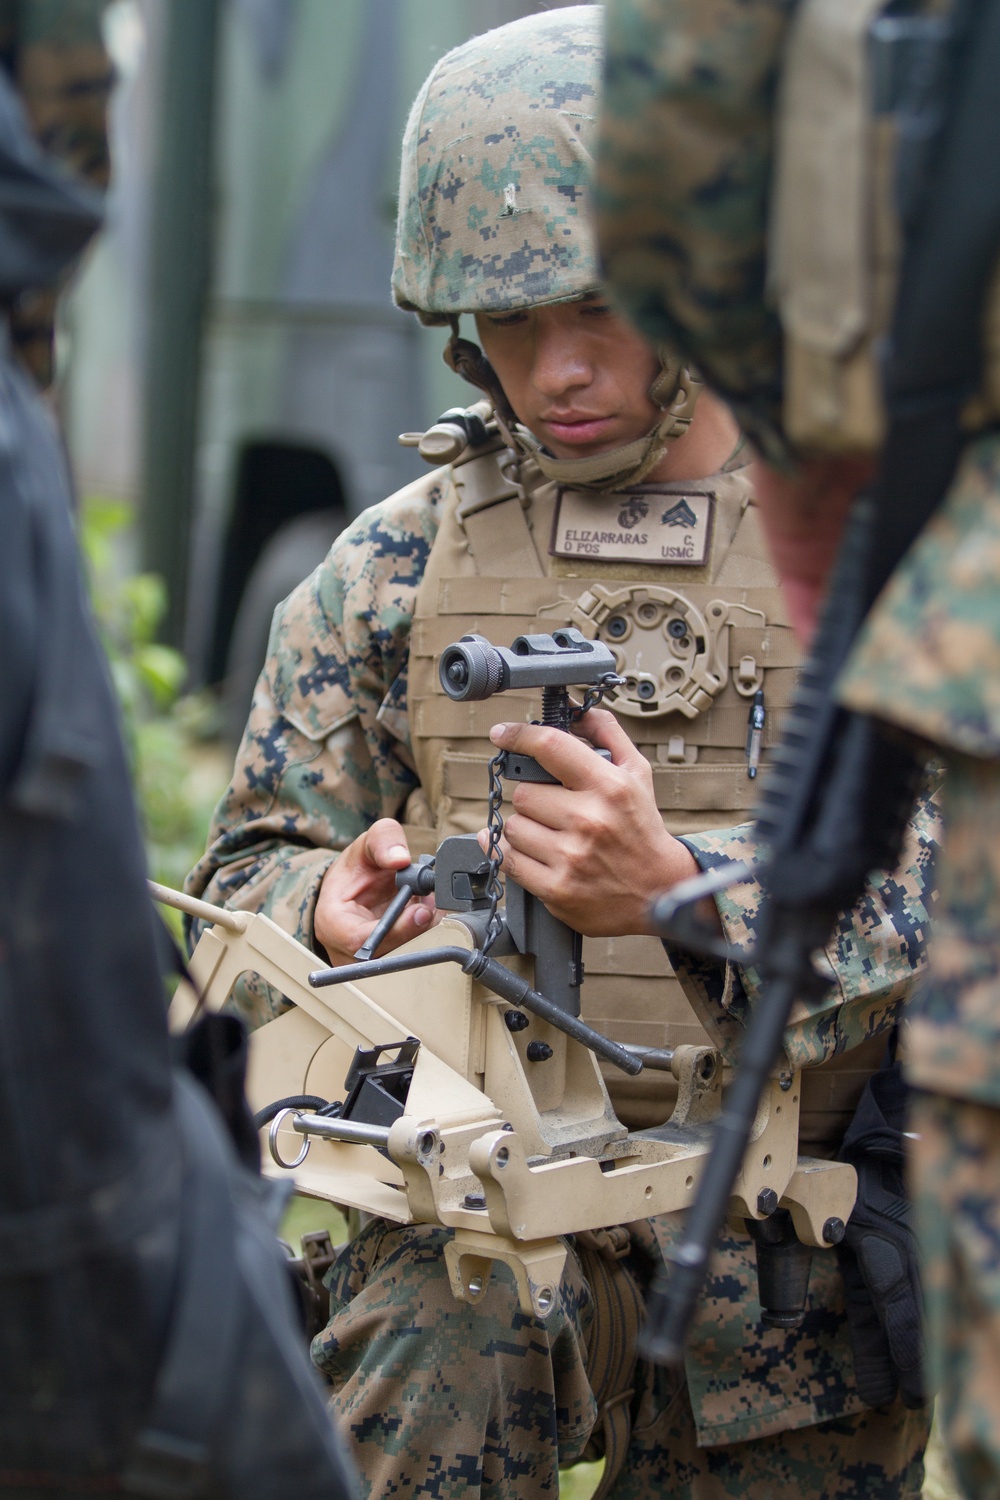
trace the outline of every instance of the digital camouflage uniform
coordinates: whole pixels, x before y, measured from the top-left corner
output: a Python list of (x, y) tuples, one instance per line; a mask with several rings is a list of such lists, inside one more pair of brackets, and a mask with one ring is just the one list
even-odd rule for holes
[[(208, 852), (189, 880), (189, 889), (223, 905), (262, 911), (312, 946), (314, 906), (324, 874), (340, 850), (382, 816), (401, 818), (415, 850), (458, 828), (482, 826), (492, 705), (452, 705), (430, 681), (435, 650), (470, 627), (498, 639), (565, 622), (593, 579), (585, 563), (548, 555), (555, 486), (539, 470), (529, 446), (516, 467), (524, 493), (505, 496), (511, 526), (507, 556), (486, 562), (480, 533), (461, 519), (470, 470), (462, 462), (419, 480), (348, 526), (322, 566), (280, 607), (231, 785), (217, 811)], [(314, 1358), (334, 1382), (334, 1408), (355, 1446), (368, 1493), (529, 1499), (558, 1493), (557, 1468), (584, 1456), (598, 1410), (586, 1363), (594, 1338), (594, 1299), (581, 1258), (572, 1248), (557, 1305), (544, 1323), (520, 1314), (507, 1272), (497, 1268), (484, 1299), (471, 1306), (453, 1300), (442, 1263), (443, 1230), (375, 1221), (343, 1252), (331, 1274), (331, 1323), (314, 1343)], [(793, 1332), (761, 1328), (749, 1239), (729, 1232), (720, 1244), (682, 1378), (640, 1365), (635, 1376), (632, 1444), (615, 1496), (769, 1494), (793, 1485), (808, 1495), (918, 1496), (926, 1415), (865, 1409), (855, 1388), (835, 1257), (816, 1255), (805, 1324)], [(459, 50), (470, 120), (437, 119), (433, 74), (411, 118), (411, 132), (426, 149), (418, 176), (419, 213), (402, 224), (395, 295), (429, 321), (446, 322), (471, 287), (496, 309), (581, 294), (595, 283), (592, 253), (582, 216), (595, 102), (599, 12), (562, 10), (497, 33), (487, 64), (476, 43)], [(812, 1117), (829, 1152), (845, 1122), (837, 1059), (860, 1045), (847, 1067), (855, 1098), (921, 962), (933, 814), (927, 807), (915, 821), (901, 871), (876, 878), (827, 951), (834, 986), (817, 1009), (793, 1015), (786, 1042), (794, 1065), (832, 1064), (811, 1074)], [(746, 829), (696, 833), (752, 796), (743, 754), (748, 702), (733, 687), (741, 656), (730, 651), (731, 678), (702, 716), (620, 720), (651, 758), (664, 816), (706, 865), (746, 846)], [(700, 569), (596, 566), (605, 586), (663, 584), (754, 603), (777, 598), (773, 579), (746, 539), (757, 532), (744, 478), (733, 472), (703, 481), (719, 497), (712, 558)], [(681, 978), (702, 1022), (733, 1057), (756, 979), (685, 962)], [(640, 1292), (678, 1225), (672, 1215), (609, 1236)], [(724, 923), (737, 941), (752, 933), (758, 897), (752, 882), (719, 906)], [(529, 138), (502, 114), (527, 67), (539, 120)], [(489, 176), (476, 154), (489, 104), (500, 118), (485, 140), (514, 142), (505, 171)], [(266, 987), (247, 985), (241, 1003), (257, 1025), (271, 1019), (283, 1002)], [(446, 206), (456, 204), (484, 247), (474, 258), (451, 232)], [(780, 620), (757, 627), (757, 651), (787, 649), (788, 627)], [(769, 690), (779, 706), (795, 664), (781, 656)], [(438, 266), (444, 295), (429, 313), (425, 259)], [(686, 738), (703, 756), (671, 763), (671, 737)], [(499, 443), (490, 471), (509, 474), (512, 455)], [(687, 789), (701, 773), (706, 799), (697, 809)], [(546, 231), (537, 254), (528, 239), (543, 212)], [(718, 582), (726, 563), (754, 569)], [(603, 501), (611, 518), (622, 508), (613, 490)], [(702, 1032), (688, 1011), (692, 1040)]]
[[(188, 882), (190, 890), (233, 908), (261, 910), (310, 946), (316, 893), (335, 849), (344, 847), (380, 816), (402, 816), (414, 791), (406, 694), (411, 612), (450, 484), (445, 470), (367, 512), (343, 533), (325, 563), (281, 606), (230, 788), (217, 811), (211, 848)], [(579, 1455), (595, 1416), (578, 1358), (586, 1346), (575, 1296), (564, 1286), (562, 1304), (543, 1326), (519, 1315), (511, 1289), (502, 1299), (495, 1282), (486, 1301), (471, 1308), (453, 1302), (440, 1253), (442, 1231), (377, 1226), (366, 1231), (334, 1273), (333, 1305), (342, 1309), (315, 1347), (316, 1360), (339, 1385), (338, 1410), (347, 1417), (372, 1494), (397, 1471), (433, 1473), (444, 1433), (464, 1477), (476, 1472), (484, 1431), (503, 1430), (506, 1454), (516, 1432), (527, 1433), (520, 1457), (506, 1459), (502, 1482), (488, 1471), (480, 1480), (485, 1496), (549, 1493), (557, 1456), (549, 1435), (557, 1433), (563, 1463)], [(815, 1256), (807, 1324), (796, 1334), (760, 1329), (750, 1241), (730, 1236), (712, 1282), (687, 1360), (687, 1380), (701, 1445), (728, 1444), (831, 1420), (849, 1452), (848, 1430), (874, 1428), (869, 1454), (872, 1484), (886, 1451), (898, 1451), (903, 1436), (912, 1465), (906, 1486), (871, 1493), (918, 1495), (925, 1419), (912, 1412), (860, 1419), (833, 1256)], [(932, 820), (930, 812), (916, 823), (903, 871), (876, 882), (828, 952), (836, 987), (816, 1015), (803, 1006), (792, 1019), (786, 1043), (795, 1066), (832, 1058), (890, 1023), (920, 961)], [(754, 999), (754, 975), (724, 977), (710, 966), (690, 966), (689, 991), (721, 1043), (734, 1050), (743, 1012)], [(629, 1484), (660, 1485), (660, 1433), (639, 1413)], [(749, 885), (720, 901), (721, 916), (735, 941), (752, 935), (757, 896)], [(686, 838), (705, 864), (747, 849), (740, 829)], [(551, 1361), (564, 1382), (542, 1422), (539, 1406), (539, 1359), (545, 1369)], [(273, 1015), (279, 998), (261, 986), (245, 997), (249, 1019), (259, 1024)], [(665, 1403), (662, 1376), (649, 1372), (651, 1410)], [(673, 1218), (652, 1225), (660, 1245), (677, 1229)], [(396, 1361), (400, 1396), (396, 1412), (386, 1372)], [(829, 1479), (825, 1462), (814, 1470), (818, 1496)], [(479, 1346), (486, 1365), (474, 1375), (471, 1350)], [(417, 1414), (421, 1399), (429, 1404), (426, 1433)], [(399, 1449), (388, 1440), (406, 1418)], [(727, 1461), (737, 1473), (741, 1462), (727, 1446)]]
[[(932, 1383), (940, 1385), (939, 1412), (958, 1477), (970, 1497), (1000, 1496), (1000, 1024), (996, 990), (1000, 971), (1000, 616), (1000, 438), (991, 432), (969, 443), (947, 496), (888, 584), (863, 631), (839, 690), (843, 702), (911, 731), (944, 763), (943, 826), (929, 975), (912, 1007), (904, 1045), (908, 1075), (915, 1088), (910, 1167), (918, 1202)], [(636, 323), (653, 339), (672, 334), (770, 451), (782, 459), (780, 334), (772, 304), (764, 295), (767, 211), (774, 123), (774, 87), (792, 5), (783, 0), (611, 0), (606, 88), (598, 171), (599, 235), (614, 292)], [(681, 175), (673, 170), (666, 140), (696, 139)]]
[(605, 105), (601, 118), (595, 189), (600, 250), (615, 301), (651, 342), (669, 341), (695, 359), (706, 381), (727, 399), (745, 429), (767, 454), (781, 416), (781, 343), (776, 315), (765, 293), (767, 220), (775, 89), (781, 53), (796, 0), (613, 0), (608, 9)]
[(938, 1407), (957, 1473), (970, 1497), (1000, 1496), (1000, 1227), (1000, 1017), (996, 1000), (1000, 967), (1000, 772), (1000, 618), (996, 601), (1000, 578), (1000, 439), (989, 435), (969, 446), (948, 497), (891, 582), (859, 643), (841, 690), (849, 704), (904, 726), (939, 749), (946, 768), (942, 797), (943, 840), (929, 977), (917, 1003), (906, 1050), (909, 1078), (916, 1088), (911, 1165), (921, 1214), (930, 1351), (941, 1392)]

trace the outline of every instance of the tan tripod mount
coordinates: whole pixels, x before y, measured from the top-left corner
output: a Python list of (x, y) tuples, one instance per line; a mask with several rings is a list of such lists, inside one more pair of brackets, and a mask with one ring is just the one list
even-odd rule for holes
[[(307, 979), (318, 968), (317, 956), (262, 915), (227, 911), (154, 884), (153, 897), (207, 924), (191, 960), (190, 973), (207, 1009), (220, 1010), (243, 974), (255, 974), (291, 1001), (289, 1010), (258, 1029), (251, 1038), (248, 1096), (254, 1112), (289, 1096), (312, 1095), (340, 1101), (356, 1048), (390, 1047), (419, 1039), (403, 1113), (384, 1130), (368, 1132), (379, 1145), (330, 1138), (339, 1123), (305, 1110), (286, 1110), (262, 1131), (265, 1171), (274, 1178), (293, 1178), (299, 1192), (398, 1222), (439, 1224), (454, 1232), (445, 1252), (452, 1289), (457, 1299), (474, 1302), (483, 1295), (494, 1260), (512, 1267), (523, 1312), (543, 1318), (553, 1305), (566, 1254), (561, 1236), (687, 1209), (711, 1142), (711, 1127), (722, 1100), (722, 1059), (711, 1047), (678, 1046), (670, 1062), (680, 1093), (667, 1125), (630, 1135), (616, 1117), (596, 1060), (586, 1047), (535, 1016), (522, 1030), (512, 1030), (504, 1016), (511, 1007), (451, 963), (317, 989)], [(733, 1220), (766, 1219), (778, 1203), (789, 1210), (802, 1243), (827, 1249), (836, 1220), (846, 1223), (854, 1203), (857, 1177), (849, 1165), (798, 1156), (799, 1076), (775, 1073), (763, 1095), (730, 1207)], [(460, 917), (449, 916), (400, 952), (451, 945), (473, 950), (476, 939)], [(184, 986), (172, 1009), (172, 1025), (185, 1024), (195, 1000)], [(503, 962), (530, 981), (531, 961), (516, 956)], [(550, 1054), (536, 1062), (527, 1055), (529, 1043), (544, 1043)]]

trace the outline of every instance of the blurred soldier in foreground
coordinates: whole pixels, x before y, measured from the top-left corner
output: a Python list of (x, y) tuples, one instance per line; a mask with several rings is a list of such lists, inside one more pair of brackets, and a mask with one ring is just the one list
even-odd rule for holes
[[(107, 188), (110, 170), (106, 116), (115, 73), (102, 40), (101, 19), (108, 0), (0, 0), (0, 62), (20, 97), (30, 129), (48, 156), (99, 191)], [(7, 312), (13, 348), (42, 388), (50, 385), (54, 375), (54, 323), (59, 287), (29, 286), (18, 292)]]
[[(107, 1494), (275, 1499), (290, 1492), (331, 1500), (350, 1493), (317, 1386), (299, 1344), (287, 1270), (268, 1220), (278, 1212), (246, 1148), (239, 1157), (208, 1095), (189, 1073), (171, 1070), (155, 925), (110, 680), (90, 623), (71, 520), (69, 483), (57, 434), (29, 378), (11, 356), (5, 320), (0, 357), (0, 958), (0, 1302), (0, 1491), (13, 1496)], [(0, 70), (0, 299), (8, 310), (26, 289), (55, 285), (99, 223), (99, 200), (45, 158), (28, 131), (16, 94)], [(239, 1035), (211, 1025), (188, 1037), (192, 1066), (231, 1098), (234, 1133), (239, 1138)]]
[[(905, 1046), (909, 1079), (914, 1086), (910, 1163), (917, 1192), (932, 1350), (945, 1434), (961, 1483), (970, 1497), (1000, 1496), (1000, 1005), (1000, 714), (1000, 453), (995, 279), (1000, 240), (995, 79), (1000, 46), (1000, 8), (995, 4), (856, 6), (690, 0), (615, 0), (611, 8), (606, 103), (599, 168), (600, 234), (611, 282), (622, 304), (651, 341), (671, 337), (693, 356), (777, 467), (761, 479), (765, 521), (791, 610), (808, 636), (851, 500), (875, 469), (880, 501), (904, 540), (918, 533), (867, 619), (837, 691), (843, 704), (904, 730), (945, 762), (944, 840), (929, 981), (921, 991)], [(680, 138), (691, 144), (682, 170), (672, 149)]]
[[(639, 674), (612, 716), (593, 712), (583, 733), (610, 752), (610, 763), (567, 735), (521, 724), (494, 729), (492, 742), (537, 755), (563, 787), (519, 786), (507, 824), (506, 868), (592, 941), (585, 949), (584, 1017), (618, 1039), (662, 1046), (710, 1035), (734, 1057), (755, 978), (692, 964), (677, 979), (644, 932), (648, 895), (745, 846), (746, 830), (701, 831), (737, 816), (752, 794), (759, 746), (748, 749), (747, 722), (755, 701), (780, 723), (798, 659), (762, 547), (739, 434), (715, 403), (674, 360), (649, 353), (603, 303), (586, 209), (601, 52), (601, 10), (584, 6), (531, 17), (470, 42), (441, 60), (418, 97), (404, 140), (394, 297), (426, 323), (453, 328), (448, 358), (491, 402), (463, 416), (470, 443), (452, 462), (361, 516), (338, 540), (326, 562), (281, 606), (236, 769), (189, 889), (237, 909), (261, 910), (337, 964), (350, 960), (393, 895), (393, 873), (447, 834), (477, 830), (484, 819), (492, 706), (453, 703), (438, 685), (436, 654), (469, 628), (497, 641), (577, 623), (635, 653)], [(370, 1493), (532, 1500), (558, 1491), (557, 1466), (608, 1448), (607, 1488), (616, 1496), (717, 1497), (794, 1487), (804, 1496), (918, 1497), (928, 1417), (920, 1405), (919, 1358), (879, 1370), (887, 1411), (873, 1412), (854, 1377), (836, 1258), (817, 1254), (805, 1322), (798, 1330), (761, 1327), (750, 1238), (737, 1230), (724, 1236), (682, 1378), (636, 1363), (635, 1333), (649, 1272), (676, 1233), (675, 1215), (575, 1239), (557, 1307), (543, 1323), (519, 1313), (512, 1277), (497, 1268), (481, 1301), (456, 1304), (447, 1281), (441, 1229), (372, 1221), (331, 1272), (332, 1322), (313, 1347)], [(899, 875), (878, 875), (826, 956), (835, 985), (818, 1007), (801, 1006), (785, 1038), (792, 1065), (807, 1070), (804, 1151), (835, 1154), (920, 963), (931, 824), (920, 817)], [(608, 1080), (620, 1116), (635, 1127), (664, 1121), (674, 1102), (662, 1073), (630, 1091)], [(706, 673), (710, 628), (667, 631), (669, 602), (691, 623), (716, 600), (725, 614), (719, 677)], [(758, 895), (750, 884), (720, 902), (720, 919), (734, 937), (753, 931)], [(282, 1000), (260, 986), (243, 996), (251, 1018), (266, 1022)], [(399, 944), (433, 920), (429, 906), (412, 905), (392, 933)], [(459, 313), (474, 314), (481, 348), (457, 337)]]

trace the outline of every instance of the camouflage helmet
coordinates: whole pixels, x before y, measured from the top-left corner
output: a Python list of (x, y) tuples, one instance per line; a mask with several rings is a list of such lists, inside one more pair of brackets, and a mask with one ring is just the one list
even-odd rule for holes
[(432, 71), (413, 105), (403, 140), (399, 209), (392, 285), (395, 302), (430, 324), (449, 324), (458, 314), (503, 310), (572, 299), (593, 290), (601, 281), (588, 205), (603, 53), (603, 9), (594, 5), (579, 5), (528, 16), (466, 43), (445, 55)]
[(660, 349), (661, 366), (648, 394), (662, 414), (645, 436), (615, 451), (569, 460), (556, 459), (519, 423), (493, 370), (477, 345), (458, 336), (458, 315), (505, 311), (574, 300), (600, 287), (601, 279), (589, 203), (604, 50), (602, 5), (578, 5), (528, 16), (473, 39), (445, 55), (429, 75), (412, 108), (403, 139), (400, 196), (392, 286), (395, 302), (428, 324), (450, 324), (453, 333), (444, 357), (454, 370), (488, 394), (504, 437), (521, 453), (530, 453), (547, 478), (599, 491), (638, 481), (654, 468), (670, 441), (687, 432), (701, 381), (681, 360)]

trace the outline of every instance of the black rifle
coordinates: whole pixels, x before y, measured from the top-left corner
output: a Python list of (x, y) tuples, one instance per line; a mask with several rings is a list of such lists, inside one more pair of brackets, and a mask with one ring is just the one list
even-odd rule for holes
[(823, 985), (810, 957), (828, 938), (839, 912), (851, 908), (871, 870), (895, 865), (921, 767), (920, 755), (873, 720), (838, 707), (833, 688), (864, 617), (951, 483), (965, 440), (960, 415), (982, 384), (981, 316), (1000, 241), (1000, 115), (995, 102), (995, 58), (1000, 55), (1000, 0), (962, 0), (933, 53), (939, 71), (930, 88), (924, 73), (901, 115), (901, 175), (910, 185), (904, 256), (884, 382), (889, 428), (874, 488), (856, 498), (813, 648), (756, 814), (756, 838), (769, 855), (757, 873), (766, 892), (755, 951), (735, 952), (704, 936), (692, 915), (697, 900), (747, 876), (747, 866), (717, 869), (661, 898), (653, 907), (658, 930), (678, 944), (756, 966), (762, 976), (761, 999), (745, 1036), (739, 1068), (716, 1128), (714, 1146), (667, 1274), (654, 1287), (643, 1342), (644, 1353), (660, 1363), (678, 1362), (753, 1122), (763, 1084), (777, 1060), (792, 1003)]

